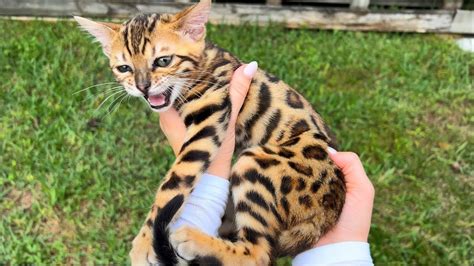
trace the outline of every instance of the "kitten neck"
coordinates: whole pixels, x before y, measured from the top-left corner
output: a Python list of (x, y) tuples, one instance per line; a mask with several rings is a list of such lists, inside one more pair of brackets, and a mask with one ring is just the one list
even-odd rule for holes
[(233, 73), (242, 63), (239, 59), (227, 51), (210, 42), (206, 42), (206, 45), (200, 57), (196, 61), (196, 66), (189, 76), (189, 79), (193, 80), (192, 85), (191, 83), (184, 95), (184, 101), (177, 101), (175, 107), (179, 111), (183, 106), (198, 98), (210, 89), (214, 90), (225, 87), (230, 83)]

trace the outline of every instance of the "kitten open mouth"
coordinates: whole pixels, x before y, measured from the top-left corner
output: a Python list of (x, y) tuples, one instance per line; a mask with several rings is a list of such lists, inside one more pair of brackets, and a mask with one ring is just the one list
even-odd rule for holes
[(147, 97), (145, 95), (145, 98), (149, 104), (151, 108), (156, 109), (160, 109), (166, 107), (170, 104), (171, 88), (170, 88), (163, 93), (155, 95), (151, 95)]

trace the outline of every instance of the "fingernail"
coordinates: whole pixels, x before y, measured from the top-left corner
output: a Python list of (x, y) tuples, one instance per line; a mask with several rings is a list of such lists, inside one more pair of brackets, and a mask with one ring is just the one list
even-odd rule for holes
[(327, 149), (330, 154), (336, 154), (337, 152), (334, 148), (330, 147), (327, 148)]
[(247, 65), (244, 69), (243, 71), (245, 76), (247, 76), (249, 78), (253, 78), (258, 68), (258, 63), (255, 61), (253, 61)]

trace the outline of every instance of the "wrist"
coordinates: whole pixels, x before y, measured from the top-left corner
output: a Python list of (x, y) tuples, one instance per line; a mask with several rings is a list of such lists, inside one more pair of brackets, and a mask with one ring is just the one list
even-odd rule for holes
[(311, 249), (297, 255), (292, 262), (292, 266), (326, 265), (357, 265), (372, 266), (373, 262), (371, 257), (369, 244), (365, 242), (349, 241), (345, 242), (341, 242)]
[(368, 236), (364, 237), (363, 235), (340, 235), (342, 236), (334, 235), (335, 236), (329, 235), (330, 233), (329, 231), (328, 235), (327, 235), (322, 238), (316, 243), (314, 247), (319, 247), (327, 245), (335, 244), (345, 242), (359, 242), (368, 243)]
[(234, 150), (235, 142), (230, 142), (225, 139), (217, 154), (213, 161), (211, 163), (206, 172), (210, 174), (224, 178), (229, 179), (232, 162), (232, 158)]
[(217, 176), (224, 179), (229, 179), (230, 174), (231, 162), (230, 160), (214, 160), (209, 167), (206, 172), (212, 175)]

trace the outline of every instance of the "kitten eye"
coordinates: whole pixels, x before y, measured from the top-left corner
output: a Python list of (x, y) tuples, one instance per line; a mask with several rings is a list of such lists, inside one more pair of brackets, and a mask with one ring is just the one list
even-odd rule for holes
[(160, 67), (165, 67), (169, 66), (171, 62), (173, 57), (171, 56), (164, 56), (156, 59), (155, 60), (153, 64), (154, 69), (155, 68)]
[(124, 73), (128, 72), (132, 72), (132, 70), (130, 66), (126, 65), (120, 65), (122, 66), (118, 66), (117, 69), (119, 72)]

